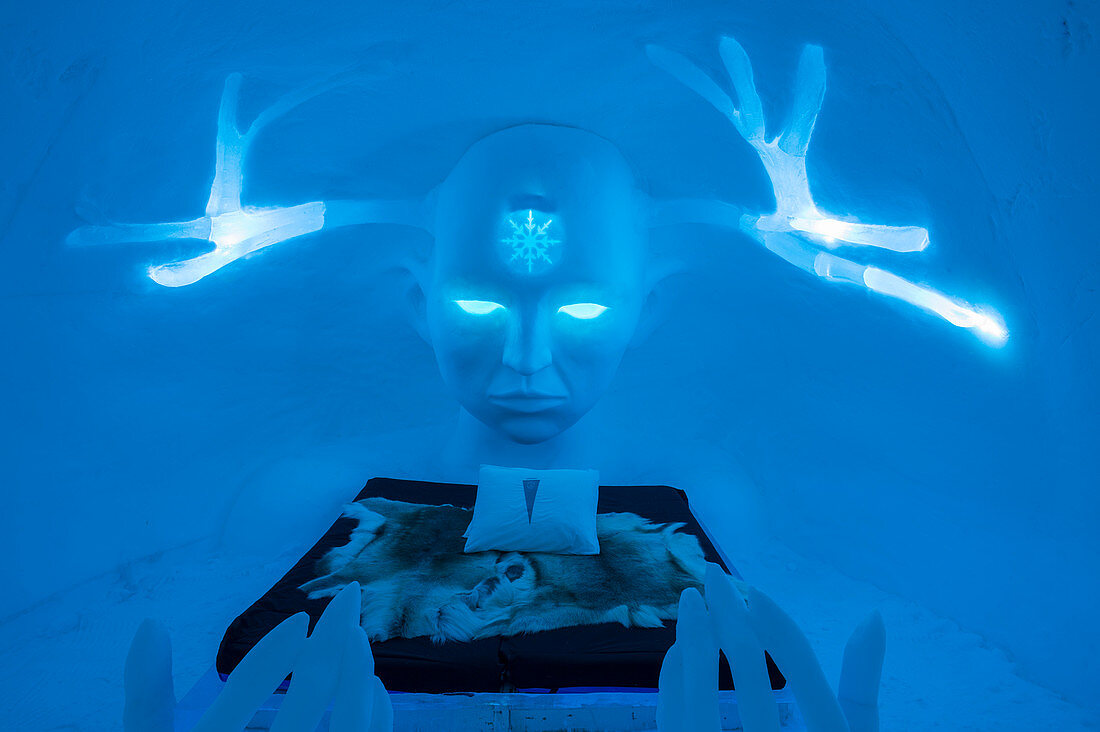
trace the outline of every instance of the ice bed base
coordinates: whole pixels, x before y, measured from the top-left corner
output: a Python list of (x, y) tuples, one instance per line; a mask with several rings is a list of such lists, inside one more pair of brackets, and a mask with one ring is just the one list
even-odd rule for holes
[[(656, 730), (657, 694), (652, 692), (587, 692), (554, 694), (494, 693), (465, 693), (445, 694), (391, 693), (394, 710), (394, 732), (438, 732), (442, 730), (468, 732), (560, 732), (564, 730), (579, 732), (639, 732)], [(175, 725), (177, 732), (190, 730), (213, 701), (224, 684), (212, 667), (178, 704)], [(784, 730), (803, 730), (789, 687), (772, 692), (779, 707), (781, 725)], [(251, 731), (269, 730), (285, 695), (272, 694), (245, 729)], [(735, 691), (719, 691), (722, 730), (742, 730), (737, 709)], [(317, 730), (328, 731), (328, 711)]]

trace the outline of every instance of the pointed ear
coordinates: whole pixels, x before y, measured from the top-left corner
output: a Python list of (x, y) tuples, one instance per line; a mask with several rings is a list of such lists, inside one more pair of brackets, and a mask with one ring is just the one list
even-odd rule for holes
[(649, 337), (668, 317), (668, 299), (666, 295), (667, 286), (672, 277), (687, 271), (682, 261), (670, 259), (662, 259), (652, 263), (646, 274), (645, 286), (646, 294), (642, 307), (637, 327), (629, 345), (633, 349), (645, 342)]
[(431, 343), (427, 321), (425, 286), (428, 271), (426, 263), (414, 258), (402, 262), (395, 273), (399, 280), (403, 307), (407, 320), (426, 343)]

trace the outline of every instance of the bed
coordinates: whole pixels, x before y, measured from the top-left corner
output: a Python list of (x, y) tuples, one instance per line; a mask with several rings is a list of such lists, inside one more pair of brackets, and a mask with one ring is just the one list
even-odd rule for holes
[[(601, 532), (601, 557), (552, 557), (494, 552), (463, 556), (461, 534), (476, 496), (476, 486), (378, 478), (371, 479), (346, 511), (288, 573), (231, 623), (224, 636), (215, 665), (223, 680), (257, 642), (279, 622), (299, 611), (306, 611), (314, 624), (335, 592), (353, 578), (364, 586), (364, 626), (371, 638), (377, 674), (389, 691), (419, 694), (654, 691), (663, 656), (675, 639), (674, 610), (668, 613), (668, 599), (678, 595), (685, 578), (653, 549), (653, 541), (697, 544), (704, 560), (717, 563), (735, 575), (691, 512), (684, 492), (665, 486), (601, 486), (598, 509)], [(768, 657), (772, 689), (783, 689), (786, 680)], [(721, 663), (720, 689), (734, 688), (727, 668)], [(557, 627), (540, 628), (537, 624), (548, 616)], [(373, 611), (370, 596), (379, 598)]]

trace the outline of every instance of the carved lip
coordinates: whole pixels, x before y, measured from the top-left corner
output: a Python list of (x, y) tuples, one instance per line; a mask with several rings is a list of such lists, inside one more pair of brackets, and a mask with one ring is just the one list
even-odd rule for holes
[(535, 413), (552, 409), (562, 404), (567, 400), (567, 396), (538, 392), (511, 391), (503, 394), (493, 394), (488, 397), (491, 402), (512, 411), (528, 413)]

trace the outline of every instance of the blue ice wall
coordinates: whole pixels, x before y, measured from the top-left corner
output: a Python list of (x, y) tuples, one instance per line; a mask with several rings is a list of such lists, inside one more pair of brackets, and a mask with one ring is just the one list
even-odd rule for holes
[[(646, 62), (642, 44), (657, 41), (718, 69), (717, 34), (738, 35), (755, 62), (766, 105), (780, 113), (802, 43), (824, 45), (831, 81), (809, 161), (820, 203), (835, 212), (928, 227), (934, 244), (907, 272), (1000, 308), (1013, 335), (1005, 349), (991, 350), (967, 334), (864, 293), (826, 286), (776, 261), (739, 234), (698, 226), (658, 231), (653, 246), (684, 261), (688, 271), (663, 293), (667, 323), (627, 359), (597, 414), (637, 456), (630, 478), (666, 481), (721, 500), (723, 491), (759, 490), (771, 530), (790, 545), (950, 616), (1010, 651), (1030, 677), (1094, 706), (1097, 669), (1098, 465), (1096, 173), (1096, 8), (1073, 2), (960, 4), (945, 2), (624, 5), (600, 10), (581, 3), (402, 4), (401, 8), (344, 4), (177, 2), (6, 6), (0, 13), (0, 215), (4, 502), (0, 517), (4, 617), (143, 556), (221, 535), (249, 480), (274, 462), (327, 449), (349, 458), (340, 471), (303, 459), (282, 491), (357, 484), (395, 468), (391, 455), (422, 425), (447, 420), (454, 411), (427, 349), (403, 318), (402, 292), (388, 272), (409, 250), (428, 245), (422, 235), (384, 226), (310, 236), (242, 262), (190, 288), (168, 291), (143, 278), (144, 267), (200, 250), (186, 243), (71, 251), (61, 242), (83, 220), (174, 220), (198, 215), (209, 191), (216, 104), (226, 73), (241, 70), (250, 81), (242, 105), (253, 114), (286, 89), (336, 71), (362, 66), (362, 79), (295, 110), (260, 139), (245, 194), (255, 205), (421, 193), (440, 180), (469, 143), (493, 129), (521, 121), (560, 121), (594, 130), (619, 144), (657, 195), (714, 195), (764, 209), (771, 204), (768, 184), (751, 151), (711, 109)], [(754, 483), (689, 485), (700, 452), (708, 450), (741, 467)]]

